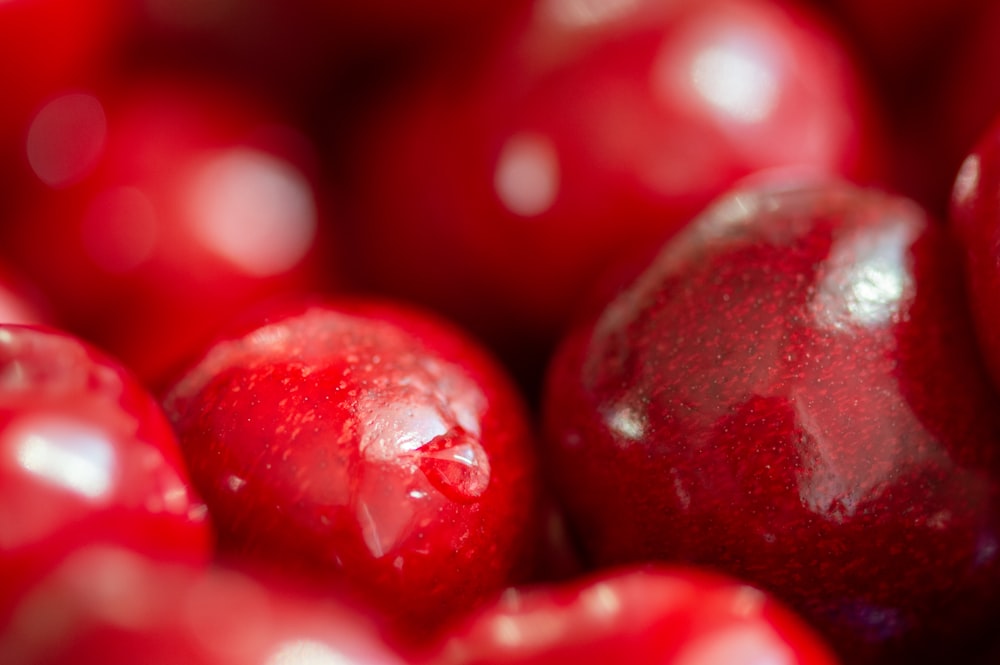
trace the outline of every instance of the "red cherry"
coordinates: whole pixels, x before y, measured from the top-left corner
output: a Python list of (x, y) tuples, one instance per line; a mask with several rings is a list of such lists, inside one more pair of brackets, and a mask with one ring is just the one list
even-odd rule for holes
[(1000, 590), (1000, 408), (977, 355), (952, 248), (945, 233), (911, 202), (836, 182), (786, 190), (742, 191), (724, 198), (665, 247), (655, 261), (595, 319), (570, 334), (550, 371), (545, 408), (547, 450), (552, 478), (587, 552), (600, 563), (663, 558), (712, 565), (772, 591), (824, 630), (848, 662), (904, 662), (929, 655), (946, 661), (990, 613)]
[(106, 542), (180, 561), (203, 562), (208, 559), (211, 542), (205, 507), (191, 489), (176, 440), (156, 401), (119, 365), (67, 334), (19, 326), (0, 326), (0, 506), (0, 576), (5, 581), (0, 598), (0, 624), (19, 595), (73, 550), (95, 542)]
[(0, 266), (0, 323), (9, 324), (41, 324), (46, 323), (46, 317), (43, 313), (44, 308), (39, 302), (39, 298), (34, 294), (29, 292), (21, 280), (11, 275), (5, 267)]
[(571, 0), (540, 0), (479, 59), (464, 53), (458, 64), (431, 72), (390, 102), (359, 146), (357, 200), (360, 272), (379, 288), (435, 307), (521, 358), (529, 340), (549, 339), (562, 327), (586, 286), (617, 255), (665, 237), (738, 178), (765, 168), (790, 167), (846, 173), (859, 177), (872, 168), (871, 122), (853, 70), (840, 46), (822, 24), (789, 5), (747, 0), (606, 3), (607, 7)]
[(229, 569), (197, 570), (144, 558), (131, 551), (109, 548), (91, 548), (74, 554), (26, 598), (0, 638), (0, 660), (7, 665), (130, 665), (136, 662), (195, 665), (402, 665), (402, 658), (385, 645), (372, 623), (357, 609), (331, 601), (324, 601)]
[(220, 532), (221, 547), (234, 555), (264, 561), (322, 583), (350, 586), (416, 636), (448, 616), (468, 608), (517, 577), (536, 534), (537, 490), (529, 429), (521, 403), (505, 377), (474, 344), (445, 325), (395, 306), (359, 303), (294, 307), (215, 342), (169, 391), (164, 404), (179, 434), (195, 483), (205, 497)]
[(67, 327), (112, 351), (145, 379), (155, 380), (236, 311), (267, 295), (318, 286), (316, 256), (320, 224), (319, 200), (312, 184), (308, 143), (252, 99), (197, 83), (160, 80), (140, 88), (99, 95), (77, 92), (57, 97), (39, 111), (26, 137), (27, 155), (37, 177), (38, 192), (25, 194), (13, 222), (0, 231), (6, 256), (44, 292)]
[(507, 591), (499, 600), (460, 624), (430, 661), (438, 665), (602, 665), (615, 662), (642, 665), (726, 665), (734, 663), (781, 663), (785, 665), (833, 665), (836, 661), (829, 651), (804, 623), (759, 590), (730, 579), (689, 569), (652, 567), (603, 573), (560, 586)]
[(951, 200), (950, 222), (962, 249), (972, 309), (983, 350), (996, 385), (1000, 385), (1000, 314), (995, 305), (1000, 287), (1000, 199), (1000, 122), (996, 124), (985, 134), (963, 164), (956, 179)]

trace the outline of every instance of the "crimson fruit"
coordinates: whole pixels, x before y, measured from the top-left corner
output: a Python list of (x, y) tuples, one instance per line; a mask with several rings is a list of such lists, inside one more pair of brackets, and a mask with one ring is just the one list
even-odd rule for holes
[(545, 407), (546, 451), (552, 482), (568, 508), (571, 523), (593, 562), (603, 564), (659, 558), (711, 565), (771, 590), (821, 628), (849, 662), (897, 662), (949, 654), (994, 612), (1000, 589), (1000, 409), (973, 340), (953, 246), (941, 227), (906, 200), (834, 181), (784, 188), (776, 186), (740, 191), (724, 198), (666, 246), (640, 276), (591, 321), (570, 333), (550, 369)]
[(205, 570), (168, 564), (126, 549), (93, 547), (77, 552), (34, 588), (0, 638), (0, 660), (7, 665), (124, 665), (138, 662), (171, 665), (402, 665), (404, 661), (385, 645), (374, 624), (357, 608), (233, 570), (218, 567)]
[(195, 563), (209, 559), (212, 541), (205, 505), (191, 488), (177, 441), (157, 403), (136, 380), (116, 362), (65, 333), (22, 326), (0, 325), (0, 506), (0, 576), (5, 581), (0, 596), (0, 624), (21, 595), (71, 552), (93, 543), (109, 543), (170, 560)]
[(359, 168), (355, 200), (361, 277), (378, 288), (433, 306), (492, 342), (516, 363), (531, 345), (550, 340), (561, 330), (587, 284), (616, 257), (664, 238), (741, 176), (767, 168), (803, 168), (871, 178), (879, 152), (869, 101), (842, 46), (821, 22), (792, 5), (754, 0), (608, 3), (590, 8), (556, 0), (544, 0), (528, 5), (512, 26), (459, 62), (436, 68), (388, 100), (354, 160)]
[(54, 97), (40, 110), (27, 133), (25, 147), (36, 184), (21, 196), (11, 224), (0, 227), (0, 239), (5, 257), (40, 289), (66, 327), (113, 352), (148, 382), (157, 380), (223, 322), (247, 305), (277, 293), (322, 287), (333, 279), (319, 280), (316, 264), (323, 209), (313, 184), (311, 148), (279, 115), (247, 95), (220, 86), (162, 78), (105, 92), (74, 91)]
[(283, 306), (215, 341), (169, 390), (163, 403), (178, 432), (194, 482), (206, 500), (218, 528), (223, 550), (336, 586), (348, 586), (417, 636), (528, 572), (529, 558), (538, 533), (538, 493), (531, 436), (523, 406), (502, 372), (478, 347), (448, 326), (398, 306), (358, 301)]
[(430, 661), (436, 665), (602, 665), (616, 661), (642, 665), (732, 665), (738, 663), (772, 663), (786, 665), (833, 665), (837, 660), (806, 625), (758, 589), (728, 579), (691, 569), (650, 567), (605, 572), (556, 587), (506, 591), (500, 599), (457, 626)]

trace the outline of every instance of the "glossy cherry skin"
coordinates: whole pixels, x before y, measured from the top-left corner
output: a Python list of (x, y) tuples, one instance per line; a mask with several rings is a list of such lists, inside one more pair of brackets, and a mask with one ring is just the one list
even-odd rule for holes
[(960, 244), (966, 275), (972, 312), (976, 321), (978, 335), (995, 384), (1000, 386), (1000, 316), (996, 304), (1000, 291), (1000, 247), (997, 242), (1000, 237), (1000, 201), (996, 200), (1000, 192), (1000, 123), (996, 123), (984, 135), (960, 168), (952, 194), (949, 222)]
[(47, 318), (44, 312), (44, 307), (36, 294), (29, 292), (29, 288), (21, 279), (11, 274), (4, 266), (0, 266), (0, 323), (7, 324), (42, 324), (47, 323)]
[(599, 665), (621, 661), (641, 665), (727, 665), (733, 663), (780, 663), (790, 665), (833, 665), (837, 659), (807, 625), (761, 591), (728, 578), (692, 569), (651, 566), (604, 572), (558, 586), (544, 586), (522, 590), (509, 589), (497, 601), (455, 627), (429, 662), (438, 665)]
[(46, 296), (62, 325), (111, 351), (148, 382), (156, 380), (231, 315), (258, 299), (290, 291), (322, 288), (317, 250), (324, 232), (322, 206), (313, 184), (311, 147), (291, 126), (257, 100), (214, 83), (159, 79), (99, 92), (78, 91), (53, 98), (37, 115), (27, 135), (27, 155), (36, 180), (20, 194), (18, 209), (0, 232), (4, 255)]
[(173, 565), (116, 548), (90, 548), (76, 553), (26, 597), (11, 623), (0, 632), (0, 659), (7, 665), (124, 665), (138, 662), (168, 665), (297, 665), (328, 663), (340, 665), (402, 665), (404, 661), (385, 644), (372, 621), (360, 610), (241, 572), (224, 568), (202, 569)]
[(178, 561), (205, 562), (211, 554), (212, 539), (205, 506), (192, 489), (182, 460), (178, 443), (158, 404), (135, 379), (117, 363), (67, 334), (45, 329), (6, 325), (0, 327), (0, 577), (4, 580), (0, 597), (0, 625), (17, 597), (72, 551), (93, 543), (109, 543)]
[(168, 392), (163, 403), (178, 433), (196, 485), (205, 497), (220, 534), (221, 548), (236, 556), (263, 561), (324, 585), (350, 588), (391, 618), (405, 632), (418, 638), (452, 614), (467, 609), (527, 571), (528, 555), (537, 537), (538, 490), (531, 438), (523, 406), (501, 371), (475, 344), (446, 325), (400, 307), (362, 302), (292, 305), (214, 342)]
[(797, 167), (862, 176), (874, 167), (870, 111), (845, 52), (824, 25), (790, 5), (750, 0), (609, 3), (603, 10), (581, 3), (541, 0), (529, 4), (514, 25), (477, 50), (470, 48), (392, 97), (357, 149), (356, 215), (361, 249), (357, 254), (361, 276), (378, 288), (435, 307), (505, 350), (516, 361), (531, 343), (550, 340), (566, 322), (587, 284), (619, 254), (660, 241), (740, 177), (765, 168)]
[(822, 629), (849, 663), (950, 660), (994, 609), (1000, 587), (1000, 408), (976, 349), (954, 249), (943, 229), (909, 201), (843, 184), (822, 183), (745, 191), (726, 196), (665, 247), (651, 265), (592, 321), (569, 334), (550, 370), (545, 408), (546, 455), (551, 478), (591, 559), (601, 563), (660, 558), (711, 565), (770, 590)]

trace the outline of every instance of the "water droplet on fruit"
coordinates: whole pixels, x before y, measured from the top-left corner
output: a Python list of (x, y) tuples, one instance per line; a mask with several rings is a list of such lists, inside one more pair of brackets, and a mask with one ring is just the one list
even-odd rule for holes
[(436, 437), (415, 452), (418, 457), (418, 466), (432, 484), (436, 488), (452, 501), (465, 502), (474, 501), (484, 493), (490, 482), (490, 466), (488, 457), (478, 440), (463, 429), (457, 426), (450, 429), (444, 434)]

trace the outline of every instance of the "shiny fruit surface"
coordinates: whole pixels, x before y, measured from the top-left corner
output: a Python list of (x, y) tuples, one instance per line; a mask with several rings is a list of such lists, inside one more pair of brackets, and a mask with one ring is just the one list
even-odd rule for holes
[(620, 661), (640, 665), (731, 665), (735, 663), (780, 663), (784, 665), (834, 665), (837, 659), (804, 623), (759, 590), (727, 578), (689, 569), (654, 567), (605, 571), (561, 585), (522, 590), (507, 590), (499, 600), (460, 624), (430, 661), (436, 665), (601, 665)]
[(120, 548), (89, 548), (74, 554), (31, 592), (0, 637), (0, 660), (7, 665), (130, 665), (137, 662), (164, 665), (401, 665), (405, 661), (384, 643), (371, 620), (358, 608), (312, 595), (238, 571), (224, 568), (197, 569), (169, 564)]
[(795, 168), (870, 177), (876, 153), (869, 103), (843, 47), (820, 21), (795, 6), (754, 0), (607, 3), (600, 6), (554, 0), (530, 3), (511, 27), (462, 60), (439, 67), (389, 99), (358, 155), (357, 216), (360, 273), (378, 288), (435, 307), (500, 347), (516, 362), (528, 346), (557, 336), (589, 283), (621, 254), (657, 242), (676, 230), (738, 178), (766, 168)]
[(212, 540), (205, 506), (192, 490), (176, 439), (157, 403), (120, 365), (69, 335), (49, 330), (9, 325), (0, 326), (0, 506), (0, 576), (5, 580), (0, 598), (0, 618), (4, 618), (17, 597), (70, 553), (91, 543), (109, 543), (177, 561), (204, 562), (210, 557)]
[(977, 332), (995, 384), (1000, 386), (1000, 313), (996, 306), (1000, 290), (1000, 186), (1000, 124), (994, 123), (965, 160), (957, 176), (952, 194), (949, 220), (961, 247), (972, 311), (977, 323)]
[(820, 183), (739, 191), (722, 199), (663, 249), (653, 263), (591, 322), (569, 335), (550, 371), (545, 409), (547, 456), (553, 483), (568, 506), (571, 523), (594, 563), (660, 558), (712, 565), (773, 592), (824, 630), (848, 662), (906, 662), (932, 654), (942, 657), (989, 616), (1000, 588), (1000, 410), (976, 349), (955, 254), (944, 230), (910, 201), (841, 183)]
[(444, 324), (394, 305), (353, 301), (288, 307), (212, 344), (170, 389), (163, 403), (178, 433), (196, 485), (205, 497), (220, 533), (221, 546), (234, 555), (265, 562), (323, 584), (349, 587), (416, 635), (480, 601), (526, 571), (527, 555), (538, 535), (538, 489), (529, 427), (522, 403), (500, 370), (476, 345)]
[(11, 223), (0, 228), (3, 255), (44, 293), (61, 324), (119, 356), (145, 380), (155, 381), (233, 314), (261, 298), (298, 289), (321, 288), (313, 263), (321, 230), (319, 198), (311, 180), (311, 149), (297, 132), (253, 97), (223, 86), (161, 77), (104, 91), (74, 91), (52, 98), (37, 115), (28, 133), (25, 149), (35, 181), (21, 193)]

